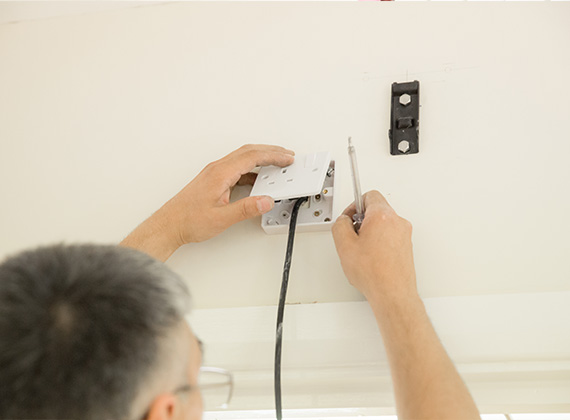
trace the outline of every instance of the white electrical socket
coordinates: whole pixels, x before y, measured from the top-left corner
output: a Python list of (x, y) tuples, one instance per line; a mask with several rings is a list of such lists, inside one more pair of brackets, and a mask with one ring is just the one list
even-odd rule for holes
[[(287, 233), (291, 214), (296, 198), (309, 196), (309, 200), (300, 207), (297, 220), (297, 232), (318, 231), (329, 230), (333, 223), (335, 186), (335, 161), (330, 160), (330, 152), (323, 152), (296, 158), (295, 163), (286, 168), (268, 167), (263, 167), (260, 171), (251, 193), (252, 196), (263, 195), (268, 195), (275, 199), (275, 205), (273, 209), (262, 216), (262, 227), (266, 233), (271, 234)], [(286, 181), (292, 177), (293, 181)], [(262, 178), (267, 174), (268, 178)], [(288, 170), (283, 172), (283, 168)]]
[(322, 190), (323, 184), (330, 162), (330, 152), (320, 152), (296, 157), (294, 163), (284, 168), (273, 166), (262, 167), (258, 175), (250, 195), (255, 196), (266, 195), (272, 197), (275, 201), (279, 200), (316, 195)]

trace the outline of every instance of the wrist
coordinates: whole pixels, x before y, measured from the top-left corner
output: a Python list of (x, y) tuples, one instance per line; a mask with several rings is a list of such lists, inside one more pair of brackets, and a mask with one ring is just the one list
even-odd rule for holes
[(368, 293), (364, 295), (374, 311), (388, 311), (399, 310), (403, 308), (413, 308), (424, 307), (423, 302), (416, 290), (411, 290), (401, 291), (403, 290), (388, 292), (376, 290)]
[(130, 248), (136, 249), (164, 262), (181, 246), (180, 239), (172, 228), (173, 222), (167, 213), (161, 209), (152, 215), (140, 225), (119, 244)]
[(420, 325), (424, 325), (424, 321), (428, 319), (424, 304), (418, 294), (415, 295), (395, 297), (390, 299), (380, 299), (369, 301), (381, 333), (384, 339), (388, 341), (392, 340), (396, 337), (400, 337), (407, 332), (416, 331)]
[(152, 231), (157, 235), (157, 239), (166, 247), (173, 249), (173, 252), (185, 243), (179, 229), (180, 223), (177, 218), (175, 213), (169, 210), (166, 204), (149, 217), (148, 222), (152, 224)]

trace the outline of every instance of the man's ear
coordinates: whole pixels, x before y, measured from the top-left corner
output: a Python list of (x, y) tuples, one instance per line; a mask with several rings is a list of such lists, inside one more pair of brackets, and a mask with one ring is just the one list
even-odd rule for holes
[(155, 398), (149, 410), (149, 413), (145, 420), (173, 420), (176, 413), (178, 411), (176, 406), (178, 403), (178, 401), (174, 394), (162, 394)]

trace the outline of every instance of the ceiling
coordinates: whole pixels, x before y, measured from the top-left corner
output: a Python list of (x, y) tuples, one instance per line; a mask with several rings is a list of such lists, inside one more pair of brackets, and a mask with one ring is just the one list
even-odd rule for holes
[(0, 2), (0, 24), (21, 22), (26, 21), (59, 17), (83, 15), (123, 9), (167, 3), (159, 1), (131, 1), (127, 0), (121, 1), (58, 1), (43, 0), (45, 1), (4, 1)]

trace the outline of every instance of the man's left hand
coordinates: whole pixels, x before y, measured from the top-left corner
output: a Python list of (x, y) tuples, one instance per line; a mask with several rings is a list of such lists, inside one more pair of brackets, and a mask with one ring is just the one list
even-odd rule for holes
[(217, 161), (210, 163), (188, 184), (177, 194), (126, 238), (121, 244), (138, 249), (164, 261), (181, 245), (193, 242), (200, 242), (216, 236), (237, 222), (258, 216), (271, 210), (274, 204), (273, 199), (267, 196), (249, 197), (230, 203), (230, 192), (235, 185), (253, 184), (257, 175), (251, 172), (255, 167), (272, 165), (284, 167), (294, 163), (294, 152), (278, 146), (264, 145), (245, 145)]

